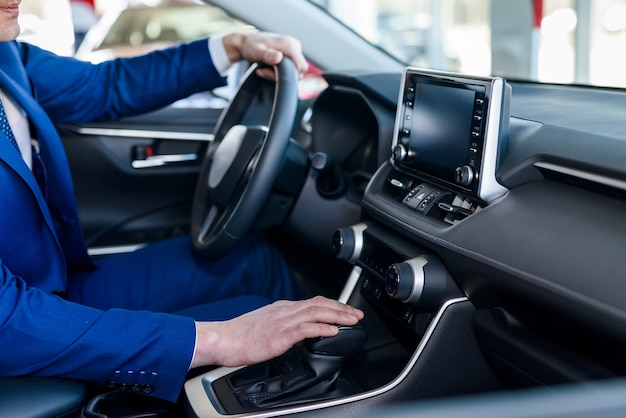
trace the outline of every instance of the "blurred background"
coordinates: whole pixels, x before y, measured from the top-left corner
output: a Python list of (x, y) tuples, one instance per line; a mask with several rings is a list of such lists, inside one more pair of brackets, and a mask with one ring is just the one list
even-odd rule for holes
[[(380, 46), (409, 65), (479, 75), (501, 75), (508, 78), (547, 82), (587, 84), (626, 88), (626, 0), (314, 0), (371, 42)], [(246, 25), (217, 10), (206, 8), (202, 14), (191, 7), (202, 5), (200, 0), (23, 0), (21, 17), (22, 39), (40, 45), (57, 53), (94, 61), (142, 52), (181, 41)], [(158, 10), (128, 11), (145, 5), (156, 6)], [(60, 20), (70, 22), (74, 25), (59, 25)]]

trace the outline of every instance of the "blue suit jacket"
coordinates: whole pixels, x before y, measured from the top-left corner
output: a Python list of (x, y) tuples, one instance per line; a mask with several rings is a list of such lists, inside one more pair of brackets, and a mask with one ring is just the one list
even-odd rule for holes
[(141, 391), (170, 400), (177, 398), (191, 360), (195, 338), (193, 320), (172, 315), (114, 309), (103, 311), (75, 304), (53, 295), (54, 291), (65, 289), (68, 272), (91, 267), (80, 227), (69, 168), (61, 142), (52, 121), (78, 123), (99, 120), (109, 120), (155, 109), (196, 92), (210, 89), (224, 83), (212, 64), (206, 39), (142, 57), (117, 60), (96, 66), (65, 57), (59, 57), (35, 47), (17, 42), (0, 43), (0, 88), (25, 110), (37, 136), (47, 171), (46, 182), (41, 188), (17, 151), (0, 132), (0, 348), (0, 375), (9, 376), (23, 375), (62, 376), (104, 384), (108, 382), (126, 383)]

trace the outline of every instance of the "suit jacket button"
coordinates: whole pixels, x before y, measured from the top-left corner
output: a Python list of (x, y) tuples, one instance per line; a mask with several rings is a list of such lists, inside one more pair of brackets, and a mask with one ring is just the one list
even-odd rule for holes
[(144, 393), (149, 394), (154, 391), (154, 386), (150, 384), (147, 384), (143, 386), (143, 391)]

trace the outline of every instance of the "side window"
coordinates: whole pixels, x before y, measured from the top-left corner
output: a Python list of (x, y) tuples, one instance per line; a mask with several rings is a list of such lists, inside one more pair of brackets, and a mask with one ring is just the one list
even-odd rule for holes
[[(251, 27), (229, 16), (221, 9), (191, 0), (160, 4), (155, 6), (130, 6), (125, 8), (113, 7), (100, 10), (104, 5), (99, 5), (99, 19), (86, 33), (75, 54), (77, 58), (97, 63), (111, 58), (135, 56), (181, 43), (218, 33), (224, 33), (240, 28)], [(200, 93), (174, 104), (178, 107), (207, 108), (224, 108), (232, 89), (227, 86), (211, 92)], [(236, 67), (229, 79), (229, 83), (235, 83)]]
[[(22, 0), (20, 18), (21, 34), (19, 39), (36, 45), (61, 55), (73, 55), (77, 58), (95, 63), (114, 58), (134, 56), (218, 33), (227, 33), (238, 28), (252, 28), (252, 26), (231, 17), (220, 8), (190, 0), (179, 0), (151, 6), (121, 6), (120, 1), (76, 0)], [(245, 69), (241, 65), (234, 66), (228, 78), (228, 85), (209, 92), (200, 93), (175, 103), (175, 107), (224, 109)], [(326, 85), (321, 75), (321, 69), (310, 63), (309, 69), (300, 82), (300, 96), (304, 99), (314, 98)]]

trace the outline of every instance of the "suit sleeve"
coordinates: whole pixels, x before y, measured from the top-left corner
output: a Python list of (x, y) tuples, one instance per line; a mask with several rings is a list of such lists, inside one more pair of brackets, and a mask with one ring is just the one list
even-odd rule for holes
[(210, 57), (207, 39), (201, 40), (154, 52), (139, 57), (115, 59), (96, 65), (69, 57), (62, 57), (28, 44), (19, 44), (21, 58), (28, 74), (37, 100), (54, 122), (82, 123), (103, 120), (113, 120), (158, 109), (195, 93), (209, 90), (225, 85), (226, 79), (217, 72)]
[(195, 341), (195, 326), (192, 319), (173, 315), (139, 311), (129, 311), (118, 309), (103, 311), (66, 301), (58, 297), (27, 286), (24, 281), (12, 275), (0, 259), (0, 347), (0, 372), (5, 376), (33, 375), (66, 377), (147, 394), (175, 402), (179, 395), (192, 357)]

